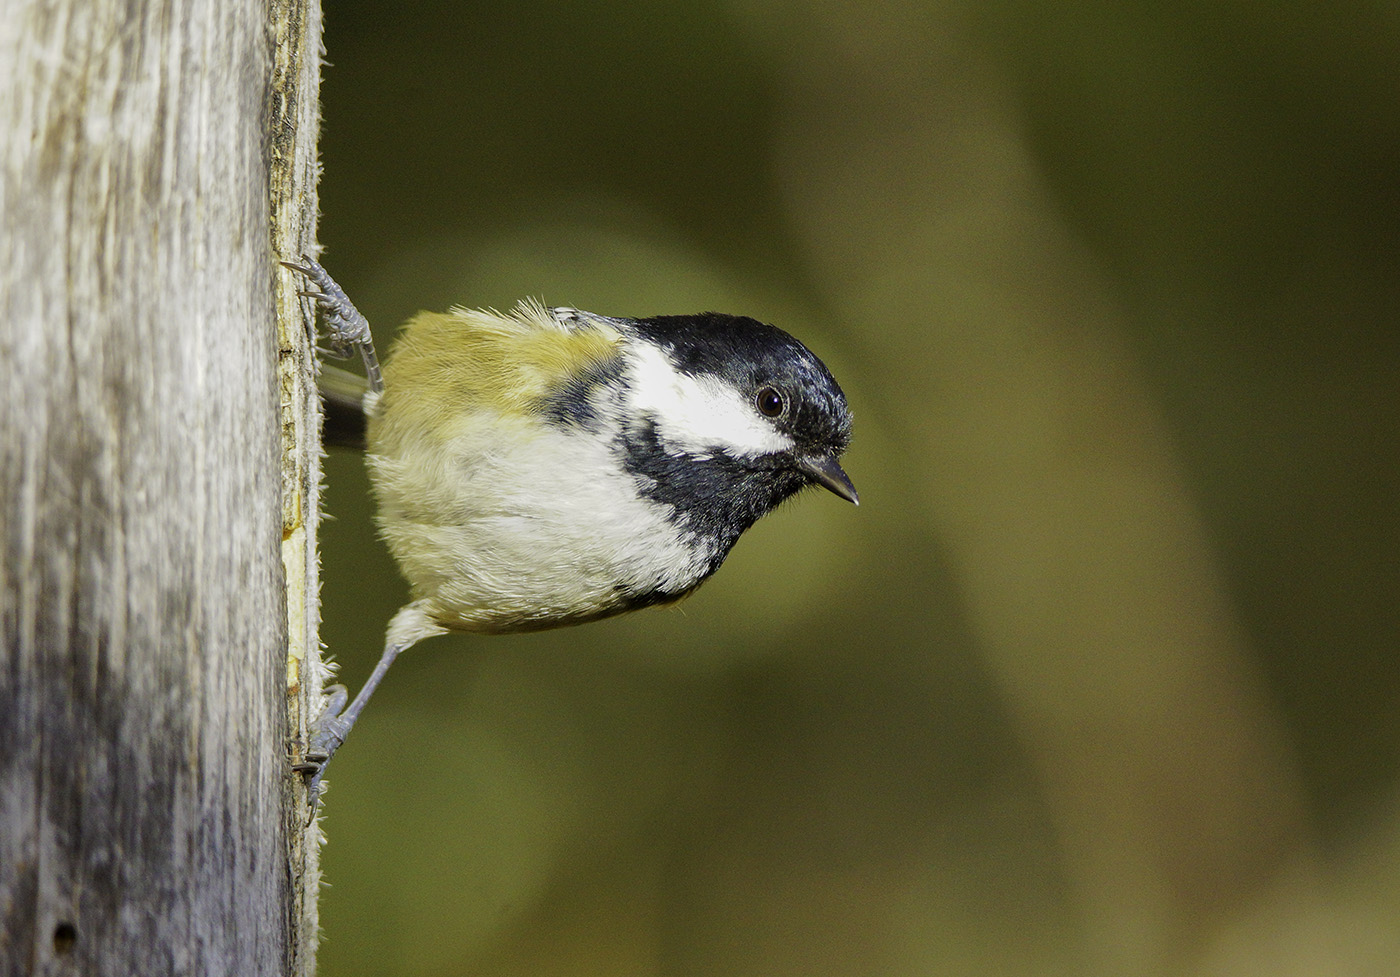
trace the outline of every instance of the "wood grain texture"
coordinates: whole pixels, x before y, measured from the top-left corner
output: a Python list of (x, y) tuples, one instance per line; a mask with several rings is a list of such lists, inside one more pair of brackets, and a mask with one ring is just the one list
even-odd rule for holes
[[(274, 274), (274, 239), (310, 240), (305, 184), (314, 178), (315, 76), (320, 14), (251, 0), (9, 0), (0, 24), (0, 375), (0, 853), (0, 958), (6, 974), (274, 974), (310, 972), (314, 957), (315, 844), (307, 836), (301, 787), (289, 772), (288, 654), (315, 647), (314, 519), (287, 519), (287, 507), (315, 513), (314, 445), (307, 445), (305, 392), (287, 378), (310, 373), (301, 323), (278, 331), (277, 310), (295, 311), (290, 285)], [(302, 133), (281, 134), (288, 161), (275, 165), (272, 122)], [(303, 715), (305, 693), (294, 683), (291, 715)], [(285, 560), (288, 535), (296, 536), (301, 556)]]
[[(293, 758), (301, 759), (309, 722), (323, 710), (326, 672), (320, 653), (319, 557), (316, 530), (320, 515), (322, 413), (316, 378), (318, 366), (314, 348), (315, 318), (309, 303), (299, 297), (300, 278), (275, 265), (278, 338), (277, 378), (281, 408), (282, 556), (286, 590), (284, 607), (287, 621), (286, 691), (293, 736), (289, 745)], [(271, 74), (263, 129), (267, 136), (272, 252), (277, 259), (293, 258), (316, 250), (320, 70), (323, 54), (320, 0), (271, 0), (269, 12), (272, 41)], [(314, 974), (319, 933), (318, 900), (321, 884), (319, 823), (308, 824), (305, 783), (294, 777), (292, 803), (283, 798), (291, 888), (285, 912), (291, 926), (286, 974)]]

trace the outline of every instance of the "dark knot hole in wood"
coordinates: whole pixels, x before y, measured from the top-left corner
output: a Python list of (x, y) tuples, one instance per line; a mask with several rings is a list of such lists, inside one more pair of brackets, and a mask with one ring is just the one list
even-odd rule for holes
[(53, 935), (54, 952), (58, 956), (65, 956), (71, 951), (77, 940), (77, 931), (74, 924), (67, 922), (61, 922), (56, 925)]

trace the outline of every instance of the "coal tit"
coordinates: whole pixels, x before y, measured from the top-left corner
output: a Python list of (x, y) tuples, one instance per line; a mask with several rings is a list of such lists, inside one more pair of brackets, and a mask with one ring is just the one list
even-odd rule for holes
[(411, 587), (412, 600), (391, 619), (382, 658), (353, 703), (343, 687), (334, 687), (299, 769), (308, 775), (313, 805), (323, 771), (397, 654), (424, 638), (452, 631), (503, 633), (555, 628), (680, 599), (716, 571), (744, 530), (784, 500), (813, 483), (857, 504), (857, 492), (838, 461), (850, 442), (851, 416), (842, 391), (821, 361), (787, 332), (749, 318), (713, 313), (627, 320), (524, 301), (508, 314), (454, 308), (445, 314), (422, 312), (407, 323), (381, 373), (366, 321), (321, 265), (304, 256), (301, 264), (282, 262), (316, 286), (301, 293), (320, 306), (333, 355), (361, 355), (368, 375), (358, 392), (327, 395), (365, 417), (364, 444), (383, 537)]

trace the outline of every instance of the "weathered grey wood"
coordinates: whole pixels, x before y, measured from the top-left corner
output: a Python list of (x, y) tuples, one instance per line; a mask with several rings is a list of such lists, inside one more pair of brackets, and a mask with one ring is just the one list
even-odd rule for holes
[(315, 433), (305, 340), (288, 277), (274, 272), (274, 245), (295, 253), (312, 232), (318, 10), (246, 0), (0, 0), (0, 635), (0, 960), (6, 974), (289, 974), (310, 972), (314, 962), (316, 865), (301, 788), (287, 766), (309, 687), (317, 688), (314, 594)]

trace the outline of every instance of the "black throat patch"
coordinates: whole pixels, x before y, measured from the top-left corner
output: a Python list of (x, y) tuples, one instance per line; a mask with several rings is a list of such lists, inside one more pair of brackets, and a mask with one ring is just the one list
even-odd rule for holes
[(807, 480), (802, 474), (773, 461), (737, 459), (717, 449), (702, 457), (668, 450), (651, 418), (632, 425), (615, 443), (626, 470), (636, 478), (640, 495), (669, 508), (676, 526), (714, 545), (716, 552), (710, 572), (716, 570), (738, 538), (760, 518), (804, 486)]

